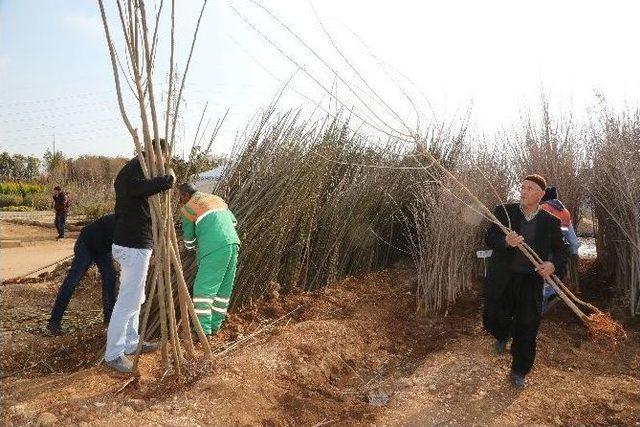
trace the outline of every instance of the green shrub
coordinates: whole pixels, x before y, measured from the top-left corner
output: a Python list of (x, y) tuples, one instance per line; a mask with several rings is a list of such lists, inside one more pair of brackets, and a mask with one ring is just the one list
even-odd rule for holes
[(75, 213), (81, 215), (85, 215), (87, 219), (92, 221), (97, 219), (105, 215), (113, 212), (113, 204), (105, 202), (94, 202), (92, 203), (80, 204), (76, 206)]
[(4, 182), (0, 183), (0, 194), (13, 194), (17, 193), (17, 187), (16, 183), (10, 182)]
[(49, 193), (37, 192), (35, 193), (30, 193), (24, 196), (24, 205), (30, 206), (36, 210), (50, 210), (52, 207), (52, 197)]
[(0, 194), (19, 195), (24, 196), (28, 194), (42, 193), (45, 189), (43, 185), (18, 182), (0, 182)]
[(19, 206), (23, 204), (23, 197), (19, 194), (0, 194), (0, 207), (17, 206)]

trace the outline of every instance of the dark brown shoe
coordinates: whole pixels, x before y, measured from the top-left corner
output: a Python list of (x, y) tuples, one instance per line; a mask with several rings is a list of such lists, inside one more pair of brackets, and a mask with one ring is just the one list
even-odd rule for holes
[(52, 322), (48, 322), (47, 327), (47, 329), (51, 335), (56, 336), (60, 336), (65, 334), (64, 330), (63, 329), (59, 323)]

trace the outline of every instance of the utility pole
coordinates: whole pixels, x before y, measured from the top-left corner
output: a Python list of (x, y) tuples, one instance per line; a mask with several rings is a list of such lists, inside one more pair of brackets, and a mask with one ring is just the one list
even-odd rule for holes
[(42, 124), (43, 127), (50, 127), (48, 128), (52, 129), (52, 137), (53, 153), (52, 153), (55, 159), (56, 149), (56, 145), (55, 147), (56, 142), (55, 131), (55, 125), (48, 125)]

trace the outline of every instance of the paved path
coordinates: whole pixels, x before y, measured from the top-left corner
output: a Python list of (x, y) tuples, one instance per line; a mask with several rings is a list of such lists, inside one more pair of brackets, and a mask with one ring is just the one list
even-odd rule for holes
[[(0, 219), (16, 219), (31, 220), (47, 222), (53, 223), (56, 214), (52, 211), (39, 211), (17, 212), (12, 212), (2, 211), (0, 214)], [(71, 221), (71, 222), (83, 220), (86, 218), (82, 215), (71, 215), (67, 217), (67, 222)]]
[(0, 249), (0, 278), (3, 280), (20, 276), (40, 267), (47, 265), (69, 255), (73, 254), (73, 247), (76, 239), (67, 238), (59, 241), (45, 241), (21, 247), (9, 248)]

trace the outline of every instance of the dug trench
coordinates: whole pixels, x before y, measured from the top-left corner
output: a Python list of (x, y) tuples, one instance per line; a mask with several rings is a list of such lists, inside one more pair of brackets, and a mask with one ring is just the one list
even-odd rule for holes
[[(230, 316), (222, 332), (211, 343), (216, 354), (214, 363), (188, 363), (182, 382), (163, 374), (157, 354), (142, 356), (140, 378), (132, 383), (95, 365), (104, 342), (97, 277), (91, 272), (78, 291), (68, 312), (74, 326), (65, 337), (48, 337), (41, 328), (60, 280), (54, 273), (32, 282), (2, 286), (3, 331), (2, 368), (6, 377), (2, 382), (2, 425), (54, 424), (63, 425), (217, 425), (224, 426), (417, 425), (635, 425), (640, 419), (640, 350), (638, 321), (625, 321), (629, 338), (614, 348), (589, 340), (583, 327), (564, 306), (556, 305), (542, 323), (536, 366), (524, 391), (515, 391), (506, 380), (510, 357), (492, 357), (490, 339), (482, 332), (480, 318), (481, 298), (479, 286), (466, 293), (443, 316), (420, 316), (415, 313), (415, 272), (403, 265), (384, 271), (346, 279), (316, 292), (276, 295)], [(582, 263), (583, 295), (612, 310), (615, 317), (626, 318), (610, 293), (601, 292), (606, 281), (592, 261)]]

